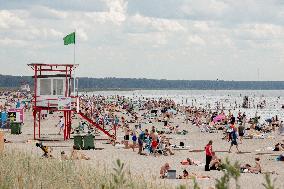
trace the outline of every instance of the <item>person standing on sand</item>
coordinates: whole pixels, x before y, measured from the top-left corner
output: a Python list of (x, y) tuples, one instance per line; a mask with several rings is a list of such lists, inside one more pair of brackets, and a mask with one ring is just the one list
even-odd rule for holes
[(149, 130), (145, 129), (145, 133), (143, 130), (139, 135), (138, 140), (139, 149), (138, 154), (140, 155), (144, 155), (142, 153), (143, 147), (143, 143), (145, 139), (145, 137), (148, 133), (148, 131)]
[(240, 139), (240, 144), (242, 144), (242, 140), (244, 135), (245, 129), (245, 128), (242, 123), (238, 128), (238, 131)]
[(233, 130), (230, 134), (231, 135), (230, 139), (231, 137), (231, 145), (228, 152), (231, 153), (231, 149), (233, 145), (235, 145), (238, 152), (239, 154), (240, 152), (238, 148), (237, 138), (237, 134), (235, 126), (232, 124), (232, 126), (231, 126)]
[(213, 154), (212, 151), (213, 153), (212, 149), (212, 145), (213, 143), (211, 139), (205, 147), (206, 160), (205, 171), (210, 171), (210, 163), (212, 159)]
[(137, 138), (136, 134), (136, 130), (134, 130), (131, 132), (132, 140), (132, 145), (133, 153), (135, 150)]
[(59, 121), (57, 125), (56, 123), (56, 127), (59, 126), (59, 130), (58, 135), (60, 135), (62, 130), (64, 129), (64, 125), (63, 116), (60, 116), (60, 120)]
[(156, 158), (156, 151), (158, 144), (158, 140), (157, 142), (158, 137), (155, 131), (155, 129), (152, 129), (150, 136), (152, 139), (151, 145), (153, 152), (153, 153)]
[(129, 126), (126, 126), (124, 130), (125, 133), (124, 140), (125, 149), (128, 149), (129, 145), (129, 141), (130, 137), (129, 138), (130, 132)]
[(279, 130), (278, 128), (279, 134), (280, 135), (284, 135), (284, 124), (282, 120), (279, 125)]

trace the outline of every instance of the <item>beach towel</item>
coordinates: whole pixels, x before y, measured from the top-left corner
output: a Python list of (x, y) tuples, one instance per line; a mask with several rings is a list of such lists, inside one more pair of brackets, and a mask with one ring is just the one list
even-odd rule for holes
[(190, 148), (190, 146), (182, 146), (172, 145), (170, 146), (174, 149), (172, 150), (189, 150)]

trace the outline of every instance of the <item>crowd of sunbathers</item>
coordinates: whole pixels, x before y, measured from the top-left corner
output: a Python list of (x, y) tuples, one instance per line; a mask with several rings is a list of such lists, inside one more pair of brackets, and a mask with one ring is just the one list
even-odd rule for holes
[[(236, 118), (229, 109), (226, 114), (222, 108), (212, 111), (210, 107), (203, 107), (183, 105), (176, 104), (173, 100), (160, 98), (161, 99), (142, 98), (136, 101), (128, 97), (120, 96), (117, 95), (112, 97), (80, 95), (80, 108), (81, 112), (98, 124), (102, 125), (103, 128), (110, 131), (115, 127), (123, 130), (124, 136), (121, 142), (126, 149), (132, 149), (134, 152), (137, 147), (139, 155), (151, 155), (155, 156), (164, 155), (174, 155), (171, 143), (166, 134), (172, 133), (179, 134), (179, 125), (171, 125), (171, 119), (176, 115), (180, 115), (184, 117), (184, 121), (187, 125), (190, 122), (200, 128), (201, 131), (210, 132), (221, 130), (224, 132), (224, 138), (232, 142), (229, 151), (234, 144), (239, 152), (237, 138), (242, 142), (242, 138), (251, 131), (265, 133), (275, 131), (278, 126), (280, 134), (284, 132), (284, 123), (276, 116), (266, 120), (266, 124), (260, 124), (260, 118), (256, 113), (255, 117), (247, 118), (246, 114), (239, 111)], [(7, 102), (6, 106), (13, 103), (18, 104), (20, 100), (16, 98), (24, 99), (31, 96), (30, 94), (14, 93), (3, 93), (7, 98)], [(206, 162), (209, 170), (218, 170), (222, 169), (222, 162), (212, 150), (210, 162)], [(261, 173), (260, 159), (256, 158), (255, 167), (248, 164), (240, 166), (241, 172)], [(73, 148), (70, 157), (66, 155), (64, 151), (61, 152), (61, 159), (84, 159), (88, 160), (90, 158)], [(160, 130), (154, 126), (149, 129), (145, 129), (141, 127), (142, 123), (151, 123), (152, 121), (157, 122), (164, 122), (164, 130)], [(184, 169), (182, 173), (178, 178), (211, 178), (207, 176), (190, 173)], [(192, 159), (188, 158), (180, 162), (183, 165), (200, 165), (201, 163)], [(169, 164), (164, 164), (161, 169), (161, 177), (165, 178), (169, 169)], [(279, 143), (275, 145), (274, 151), (284, 151), (284, 143)], [(83, 122), (80, 122), (79, 128), (83, 131), (85, 127)], [(32, 104), (28, 103), (23, 107), (30, 109)], [(280, 155), (278, 160), (283, 161), (284, 157)], [(0, 105), (0, 110), (6, 108)], [(119, 112), (122, 116), (118, 116)], [(182, 132), (187, 134), (187, 131)]]

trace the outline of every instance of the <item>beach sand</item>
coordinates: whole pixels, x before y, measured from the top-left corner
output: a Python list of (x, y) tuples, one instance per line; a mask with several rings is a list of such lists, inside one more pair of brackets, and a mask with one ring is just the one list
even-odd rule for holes
[[(174, 150), (175, 155), (169, 156), (142, 156), (137, 154), (138, 149), (134, 152), (130, 149), (119, 149), (109, 144), (105, 144), (106, 140), (95, 140), (95, 144), (96, 148), (104, 148), (101, 150), (88, 150), (82, 151), (92, 160), (78, 160), (92, 167), (99, 167), (112, 169), (114, 160), (119, 159), (126, 163), (131, 173), (139, 177), (159, 183), (166, 183), (175, 186), (181, 184), (192, 185), (192, 180), (166, 179), (159, 179), (159, 173), (160, 167), (167, 162), (170, 164), (171, 168), (177, 170), (177, 177), (185, 167), (190, 172), (210, 176), (212, 179), (198, 179), (197, 181), (202, 188), (207, 188), (214, 185), (215, 181), (223, 175), (221, 171), (216, 171), (204, 172), (204, 166), (183, 166), (179, 163), (184, 159), (189, 158), (205, 163), (205, 154), (203, 151), (199, 152), (189, 152), (193, 150), (203, 150), (209, 140), (213, 140), (213, 149), (223, 161), (227, 156), (231, 162), (237, 161), (242, 164), (247, 163), (254, 165), (254, 157), (260, 157), (263, 171), (275, 171), (278, 175), (272, 173), (272, 179), (276, 179), (276, 185), (279, 188), (284, 188), (284, 163), (275, 160), (276, 156), (282, 152), (274, 152), (269, 149), (282, 139), (281, 137), (276, 134), (274, 139), (244, 139), (242, 144), (239, 145), (239, 149), (246, 153), (237, 154), (234, 147), (231, 154), (227, 153), (230, 143), (222, 139), (223, 135), (221, 130), (217, 133), (203, 133), (199, 131), (199, 128), (190, 124), (185, 124), (182, 116), (176, 116), (170, 124), (175, 125), (179, 125), (181, 129), (189, 130), (188, 135), (180, 135), (172, 134), (166, 135), (171, 138), (171, 143), (179, 145), (180, 140), (184, 142), (186, 146), (190, 146), (190, 150)], [(5, 138), (13, 143), (5, 143), (5, 150), (10, 150), (15, 149), (32, 154), (40, 158), (42, 154), (42, 150), (35, 146), (36, 141), (33, 140), (33, 119), (30, 111), (25, 114), (25, 123), (22, 129), (22, 134), (18, 135), (11, 135), (9, 130), (5, 131)], [(60, 162), (60, 152), (64, 150), (68, 156), (73, 145), (73, 140), (63, 141), (63, 135), (58, 135), (59, 128), (54, 126), (59, 122), (59, 112), (52, 115), (48, 115), (48, 119), (41, 121), (42, 125), (41, 127), (42, 139), (46, 139), (49, 141), (43, 141), (44, 145), (50, 146), (54, 149), (52, 153)], [(262, 184), (265, 180), (263, 174), (255, 174), (245, 173), (240, 176), (239, 182), (242, 188), (263, 188)], [(153, 122), (154, 123), (142, 124), (142, 128), (149, 128), (154, 125), (158, 129), (163, 127), (162, 122)], [(119, 141), (123, 140), (123, 134), (120, 130), (117, 135)], [(107, 139), (102, 133), (95, 139)], [(74, 119), (72, 125), (77, 126), (79, 119)], [(262, 155), (256, 155), (259, 153), (265, 153)], [(134, 125), (130, 124), (130, 128)]]

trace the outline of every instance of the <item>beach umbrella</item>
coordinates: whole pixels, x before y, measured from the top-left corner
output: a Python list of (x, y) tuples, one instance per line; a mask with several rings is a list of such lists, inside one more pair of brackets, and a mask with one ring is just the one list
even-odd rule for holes
[(219, 115), (215, 117), (214, 116), (213, 122), (223, 121), (221, 120), (225, 119), (225, 115), (221, 114)]

